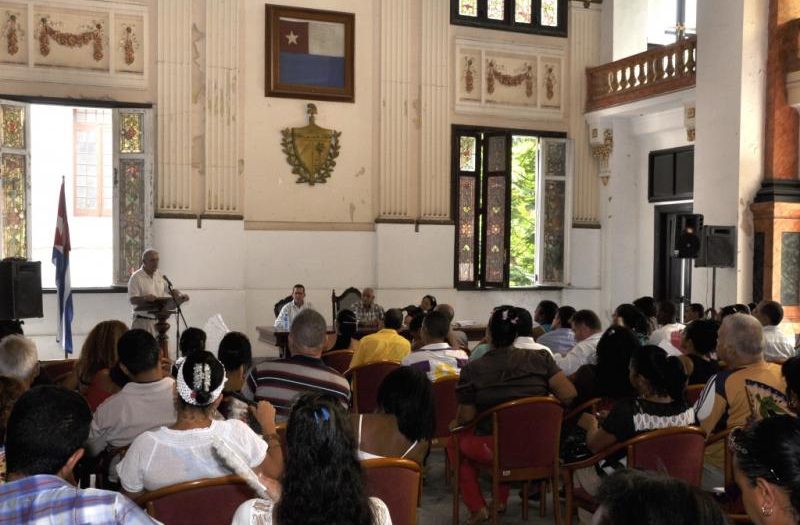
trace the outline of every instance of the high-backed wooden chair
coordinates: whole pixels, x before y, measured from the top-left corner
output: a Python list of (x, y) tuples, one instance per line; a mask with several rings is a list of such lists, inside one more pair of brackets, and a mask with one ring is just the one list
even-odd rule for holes
[[(458, 441), (461, 434), (474, 428), (477, 423), (485, 419), (491, 419), (493, 426), (493, 463), (491, 467), (493, 504), (490, 510), (493, 525), (498, 523), (497, 505), (500, 483), (523, 481), (523, 501), (527, 503), (529, 481), (540, 481), (541, 498), (540, 513), (542, 517), (546, 511), (545, 501), (547, 483), (552, 484), (555, 524), (559, 525), (561, 521), (560, 504), (558, 499), (559, 467), (559, 446), (563, 409), (560, 403), (553, 397), (527, 397), (504, 403), (480, 414), (471, 423), (452, 430), (452, 439), (456, 440), (455, 447), (455, 462), (453, 468), (456, 478), (453, 483), (453, 525), (459, 524), (460, 494), (458, 478), (461, 459)], [(523, 519), (528, 519), (528, 505), (522, 504)]]
[(275, 317), (277, 318), (283, 306), (287, 304), (293, 300), (293, 296), (289, 295), (278, 301), (274, 305), (273, 309)]
[(352, 310), (357, 303), (361, 301), (361, 293), (356, 287), (348, 287), (341, 295), (336, 295), (335, 288), (332, 292), (331, 298), (332, 304), (332, 318), (334, 323), (340, 310), (348, 309)]
[(361, 462), (365, 474), (366, 490), (368, 496), (379, 498), (388, 506), (393, 525), (415, 525), (417, 521), (417, 509), (419, 505), (421, 486), (421, 471), (419, 465), (415, 462), (410, 460), (397, 458), (380, 458), (365, 460)]
[(173, 485), (145, 493), (137, 498), (136, 503), (146, 510), (148, 514), (166, 525), (216, 525), (224, 523), (230, 523), (238, 507), (244, 502), (257, 496), (241, 477), (233, 475), (216, 478), (207, 478)]
[(354, 354), (352, 350), (343, 349), (341, 350), (336, 350), (322, 353), (322, 361), (328, 366), (336, 370), (343, 375), (349, 370), (351, 361)]
[(596, 502), (589, 493), (580, 488), (575, 488), (573, 484), (573, 475), (576, 470), (594, 466), (604, 459), (621, 450), (625, 451), (627, 459), (627, 467), (661, 472), (683, 480), (695, 486), (700, 486), (704, 453), (705, 435), (699, 427), (674, 427), (642, 433), (626, 441), (614, 444), (610, 447), (583, 460), (563, 465), (562, 469), (566, 498), (565, 524), (571, 525), (575, 506), (593, 512), (596, 508)]
[(380, 361), (357, 366), (347, 371), (345, 375), (351, 382), (352, 402), (352, 413), (373, 413), (377, 407), (377, 396), (378, 390), (385, 377), (400, 366), (400, 363), (391, 361)]
[(73, 373), (77, 360), (78, 359), (65, 359), (61, 360), (42, 361), (39, 363), (40, 369), (40, 375), (44, 376), (51, 384), (62, 385), (69, 375)]

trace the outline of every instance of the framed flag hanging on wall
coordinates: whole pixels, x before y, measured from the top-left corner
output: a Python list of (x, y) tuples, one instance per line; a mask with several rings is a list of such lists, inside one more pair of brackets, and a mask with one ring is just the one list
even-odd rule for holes
[(354, 14), (266, 4), (266, 96), (354, 102)]

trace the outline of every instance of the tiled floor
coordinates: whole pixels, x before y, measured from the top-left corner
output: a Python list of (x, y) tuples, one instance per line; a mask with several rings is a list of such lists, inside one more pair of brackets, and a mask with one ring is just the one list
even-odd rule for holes
[[(422, 505), (418, 515), (418, 525), (452, 525), (452, 491), (450, 486), (445, 484), (444, 471), (444, 450), (434, 450), (429, 457), (426, 469), (426, 476), (423, 490)], [(552, 525), (554, 521), (552, 503), (552, 495), (548, 496), (547, 514), (545, 518), (540, 518), (538, 503), (531, 503), (529, 507), (529, 521), (523, 521), (521, 515), (521, 502), (518, 487), (513, 487), (508, 503), (508, 508), (505, 514), (501, 516), (500, 523), (507, 524), (546, 525)], [(465, 522), (469, 514), (462, 501), (460, 510), (461, 523)], [(488, 501), (490, 495), (490, 486), (487, 477), (484, 487), (484, 494)]]

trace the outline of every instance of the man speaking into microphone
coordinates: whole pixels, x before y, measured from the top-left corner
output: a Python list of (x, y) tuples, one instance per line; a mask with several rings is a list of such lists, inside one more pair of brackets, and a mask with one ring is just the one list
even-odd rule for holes
[(166, 297), (171, 295), (178, 304), (188, 301), (189, 296), (173, 288), (168, 278), (159, 272), (159, 252), (153, 249), (146, 249), (142, 256), (142, 266), (131, 275), (128, 285), (128, 293), (130, 302), (134, 308), (131, 328), (137, 328), (146, 330), (155, 336), (157, 332), (155, 328), (156, 318), (150, 313), (143, 311), (136, 312), (135, 308), (154, 301), (158, 298)]

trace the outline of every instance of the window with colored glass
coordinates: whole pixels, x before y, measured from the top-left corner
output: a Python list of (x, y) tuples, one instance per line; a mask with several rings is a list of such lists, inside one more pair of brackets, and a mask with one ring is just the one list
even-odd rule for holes
[(493, 29), (559, 36), (567, 36), (567, 0), (451, 0), (451, 24), (484, 27)]

